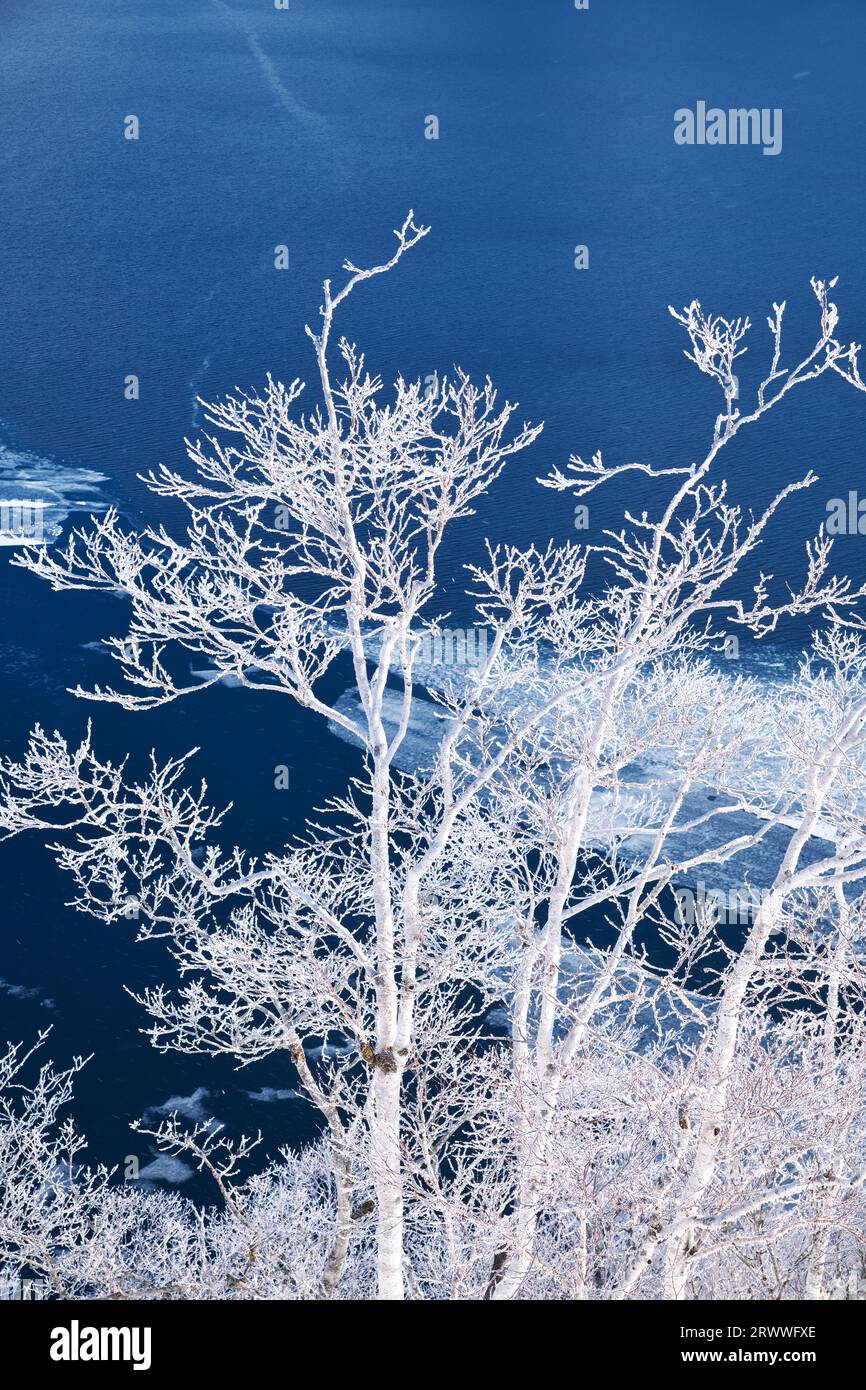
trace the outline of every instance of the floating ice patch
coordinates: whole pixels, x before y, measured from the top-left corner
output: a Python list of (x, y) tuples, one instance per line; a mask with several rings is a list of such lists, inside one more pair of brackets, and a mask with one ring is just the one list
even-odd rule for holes
[[(434, 765), (439, 745), (448, 727), (441, 707), (419, 695), (414, 695), (409, 726), (393, 761), (400, 770), (413, 774), (429, 771)], [(383, 697), (382, 719), (388, 736), (392, 739), (399, 726), (402, 713), (402, 692), (386, 690)], [(362, 727), (364, 722), (363, 711), (356, 687), (343, 692), (336, 703), (336, 710)], [(339, 739), (359, 746), (359, 741), (337, 721), (330, 719), (328, 727)]]
[[(220, 676), (218, 668), (210, 666), (203, 668), (195, 669), (191, 668), (190, 675), (204, 682), (222, 684), (228, 688), (240, 688), (242, 683), (239, 677), (232, 673), (225, 673)], [(214, 677), (220, 677), (215, 682)]]
[[(654, 798), (662, 807), (669, 806), (676, 783), (676, 769), (667, 754), (659, 756), (651, 750), (626, 770), (632, 789), (613, 798), (608, 791), (593, 791), (584, 840), (587, 846), (603, 849), (616, 842), (621, 856), (641, 862), (649, 832), (635, 831), (645, 813), (646, 797)], [(753, 836), (771, 815), (758, 807), (727, 813), (719, 819), (704, 819), (710, 803), (717, 801), (722, 806), (735, 804), (733, 794), (719, 795), (714, 788), (696, 786), (683, 799), (680, 822), (693, 825), (689, 833), (676, 833), (675, 858), (688, 860), (703, 854), (710, 860), (717, 846), (735, 836)], [(713, 887), (729, 890), (747, 883), (757, 890), (768, 888), (774, 879), (797, 819), (789, 814), (756, 843), (712, 866)], [(396, 768), (411, 775), (424, 775), (434, 766), (441, 741), (449, 726), (447, 713), (430, 699), (414, 692), (408, 726), (393, 759)], [(801, 653), (777, 647), (744, 654), (745, 672), (770, 692), (784, 688), (797, 666)], [(473, 679), (472, 668), (417, 666), (418, 681), (432, 692), (448, 688), (456, 694)], [(403, 691), (387, 687), (383, 697), (382, 718), (387, 738), (392, 739), (400, 726), (403, 710)], [(825, 855), (836, 838), (833, 825), (820, 821), (803, 853), (804, 864)], [(357, 687), (350, 687), (336, 700), (336, 711), (363, 729), (364, 715)], [(344, 742), (358, 745), (360, 740), (333, 718), (328, 729)], [(677, 876), (677, 882), (695, 887), (706, 870), (699, 868)], [(766, 788), (772, 791), (777, 773), (770, 761), (766, 765)], [(365, 643), (370, 662), (377, 657), (377, 639), (371, 638)], [(753, 761), (748, 769), (753, 779), (760, 770), (760, 762)]]
[(306, 1098), (298, 1090), (264, 1087), (257, 1091), (246, 1091), (247, 1096), (252, 1100), (267, 1104)]
[(156, 1181), (178, 1184), (188, 1181), (193, 1175), (193, 1169), (174, 1156), (161, 1154), (139, 1171), (137, 1178), (131, 1180), (148, 1185)]
[(57, 539), (67, 518), (75, 512), (95, 512), (104, 510), (108, 504), (100, 492), (100, 485), (106, 481), (106, 474), (66, 464), (59, 460), (41, 457), (7, 441), (0, 441), (0, 544), (12, 545), (49, 543)]
[(15, 984), (0, 977), (0, 992), (4, 992), (11, 997), (24, 1000), (38, 1000), (42, 1007), (52, 1009), (56, 1007), (54, 1000), (44, 996), (39, 988)]
[(160, 1105), (148, 1107), (142, 1118), (148, 1123), (157, 1117), (166, 1117), (176, 1114), (195, 1123), (203, 1123), (209, 1121), (219, 1124), (205, 1108), (203, 1103), (211, 1093), (207, 1088), (200, 1087), (188, 1096), (173, 1096)]
[(318, 1063), (328, 1059), (335, 1059), (347, 1056), (356, 1050), (349, 1045), (328, 1044), (324, 1046), (320, 1045), (304, 1049), (307, 1060)]

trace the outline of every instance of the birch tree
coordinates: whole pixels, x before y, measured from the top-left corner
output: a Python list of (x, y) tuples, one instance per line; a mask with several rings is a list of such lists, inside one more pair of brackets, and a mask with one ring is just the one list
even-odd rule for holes
[[(364, 282), (392, 269), (428, 232), (408, 215), (391, 258), (366, 270), (346, 261), (340, 289), (325, 281), (319, 324), (307, 329), (316, 363), (316, 402), (304, 413), (300, 379), (205, 406), (206, 435), (187, 444), (192, 474), (161, 467), (146, 482), (190, 514), (184, 537), (159, 527), (132, 534), (115, 512), (18, 561), (56, 588), (116, 591), (128, 601), (128, 634), (106, 642), (119, 683), (75, 694), (135, 711), (199, 697), (220, 680), (286, 697), (323, 717), (361, 749), (362, 769), (311, 819), (308, 836), (270, 855), (220, 842), (225, 813), (189, 782), (193, 757), (151, 761), (143, 774), (100, 757), (91, 729), (77, 745), (37, 726), (21, 759), (3, 763), (0, 832), (44, 834), (75, 885), (74, 907), (121, 928), (134, 898), (142, 937), (164, 939), (181, 983), (140, 992), (156, 1048), (230, 1056), (243, 1068), (278, 1055), (319, 1115), (320, 1142), (246, 1178), (259, 1146), (170, 1118), (151, 1138), (171, 1153), (187, 1152), (215, 1183), (214, 1208), (129, 1190), (69, 1159), (65, 1194), (83, 1183), (80, 1226), (42, 1209), (32, 1132), (46, 1151), (72, 1075), (45, 1072), (41, 1110), (26, 1123), (6, 1110), (4, 1260), (53, 1272), (55, 1293), (110, 1291), (113, 1297), (591, 1298), (745, 1296), (820, 1296), (850, 1252), (866, 1163), (862, 1123), (858, 884), (866, 873), (863, 809), (864, 660), (856, 586), (830, 572), (831, 542), (821, 531), (806, 549), (802, 576), (782, 590), (761, 573), (749, 600), (732, 583), (794, 494), (817, 481), (806, 469), (755, 515), (730, 498), (719, 460), (738, 434), (808, 383), (832, 374), (863, 391), (856, 345), (840, 342), (832, 282), (812, 281), (819, 321), (815, 345), (797, 365), (783, 367), (783, 304), (772, 306), (770, 366), (751, 406), (742, 405), (734, 365), (745, 350), (749, 322), (708, 316), (697, 302), (672, 314), (689, 339), (688, 357), (724, 395), (703, 459), (664, 467), (575, 458), (540, 481), (579, 498), (623, 476), (661, 480), (670, 490), (657, 515), (626, 510), (622, 528), (588, 544), (488, 545), (469, 567), (469, 594), (489, 639), (472, 670), (428, 672), (420, 659), (443, 622), (437, 567), (442, 541), (540, 432), (459, 369), (433, 393), (398, 378), (389, 397), (355, 346), (332, 335), (339, 306)], [(707, 912), (685, 924), (672, 909), (672, 888), (714, 871), (729, 873), (779, 845), (774, 876), (743, 936), (733, 946)], [(731, 633), (771, 636), (785, 618), (807, 615), (819, 625), (813, 650), (795, 681), (774, 691), (721, 673), (716, 655)], [(406, 764), (406, 748), (423, 714), (433, 732), (423, 766)], [(330, 701), (326, 676), (350, 668), (355, 698)], [(589, 914), (606, 922), (604, 944), (579, 944)], [(800, 1082), (824, 1118), (816, 1141)]]

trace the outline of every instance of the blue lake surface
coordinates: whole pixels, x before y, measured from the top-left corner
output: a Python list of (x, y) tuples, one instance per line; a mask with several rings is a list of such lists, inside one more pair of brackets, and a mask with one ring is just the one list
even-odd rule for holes
[[(444, 592), (459, 613), (462, 564), (479, 556), (484, 537), (524, 544), (574, 536), (571, 503), (534, 483), (552, 465), (601, 448), (609, 462), (688, 463), (705, 449), (720, 398), (683, 358), (684, 337), (665, 309), (698, 297), (717, 313), (749, 315), (756, 326), (740, 378), (745, 393), (770, 361), (765, 316), (773, 300), (788, 300), (788, 362), (812, 345), (817, 319), (808, 277), (840, 275), (841, 337), (866, 339), (863, 71), (866, 66), (866, 10), (860, 0), (815, 5), (804, 0), (595, 0), (581, 13), (567, 1), (293, 0), (286, 12), (263, 0), (156, 0), (122, 6), (107, 0), (5, 0), (0, 17), (0, 181), (0, 476), (5, 490), (41, 466), (63, 481), (63, 497), (76, 501), (68, 470), (81, 468), (81, 500), (90, 503), (93, 474), (131, 524), (177, 520), (136, 476), (161, 462), (178, 464), (199, 419), (194, 397), (314, 373), (304, 322), (316, 322), (322, 277), (381, 258), (409, 206), (434, 232), (393, 274), (357, 291), (338, 324), (384, 378), (440, 373), (455, 363), (494, 382), (546, 431), (531, 453), (520, 455), (444, 554)], [(246, 1094), (293, 1084), (282, 1063), (263, 1064), (240, 1076), (226, 1063), (153, 1054), (138, 1031), (145, 1019), (121, 988), (174, 978), (162, 947), (133, 945), (131, 930), (102, 928), (62, 905), (70, 890), (36, 840), (0, 847), (4, 891), (0, 952), (2, 1036), (19, 1039), (52, 1021), (51, 1054), (95, 1053), (79, 1087), (76, 1113), (98, 1156), (113, 1163), (135, 1148), (126, 1124), (148, 1107), (207, 1088), (199, 1104), (234, 1126), (267, 1126), (269, 1148), (310, 1128), (304, 1108), (289, 1099), (267, 1104)], [(221, 689), (152, 714), (130, 715), (72, 700), (65, 688), (106, 678), (105, 660), (83, 645), (123, 627), (114, 599), (52, 594), (0, 555), (2, 750), (16, 753), (36, 720), (76, 737), (92, 713), (100, 752), (172, 753), (200, 743), (196, 773), (206, 775), (216, 802), (235, 801), (226, 834), (252, 849), (276, 847), (345, 777), (355, 755), (287, 700)], [(754, 507), (811, 466), (821, 482), (792, 500), (762, 549), (760, 567), (780, 577), (797, 573), (803, 543), (826, 515), (827, 499), (865, 488), (866, 399), (834, 378), (808, 386), (728, 450), (724, 466), (733, 498)], [(753, 147), (677, 147), (673, 111), (696, 104), (783, 109), (783, 151), (774, 158)], [(593, 534), (653, 499), (633, 480), (590, 499)], [(836, 545), (837, 567), (866, 581), (866, 538), (847, 536)], [(789, 660), (805, 633), (794, 626), (780, 633), (778, 660)], [(291, 791), (274, 790), (273, 767), (291, 766)], [(123, 399), (126, 375), (140, 377), (140, 400)], [(274, 270), (276, 245), (289, 246), (290, 270)], [(123, 139), (124, 117), (139, 117), (140, 139)], [(589, 246), (589, 270), (575, 270), (575, 246)], [(439, 118), (439, 140), (425, 140), (425, 119)]]

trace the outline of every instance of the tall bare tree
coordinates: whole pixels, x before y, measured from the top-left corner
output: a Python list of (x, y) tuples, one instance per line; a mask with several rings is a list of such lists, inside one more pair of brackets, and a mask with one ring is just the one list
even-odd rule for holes
[[(747, 602), (732, 583), (790, 496), (817, 481), (807, 470), (754, 515), (729, 498), (718, 460), (732, 440), (801, 385), (832, 372), (862, 391), (856, 345), (840, 342), (831, 282), (812, 281), (821, 321), (814, 348), (792, 368), (782, 366), (783, 303), (770, 314), (772, 361), (751, 408), (742, 407), (733, 365), (745, 350), (748, 321), (709, 317), (696, 302), (673, 315), (689, 336), (689, 359), (720, 386), (724, 401), (702, 460), (665, 468), (576, 458), (541, 481), (580, 498), (625, 473), (671, 481), (658, 515), (625, 513), (623, 527), (585, 545), (493, 546), (467, 568), (485, 643), (472, 667), (431, 669), (424, 662), (443, 623), (437, 565), (442, 539), (540, 432), (459, 370), (431, 391), (398, 378), (388, 399), (353, 344), (331, 344), (336, 311), (360, 283), (391, 269), (428, 233), (407, 216), (391, 259), (365, 270), (347, 261), (341, 289), (326, 281), (314, 345), (318, 401), (303, 415), (299, 379), (205, 406), (208, 433), (188, 445), (193, 476), (162, 467), (147, 484), (190, 512), (182, 539), (161, 527), (130, 534), (115, 512), (19, 562), (58, 588), (120, 591), (130, 603), (128, 635), (105, 643), (121, 672), (119, 686), (75, 693), (135, 711), (197, 696), (221, 680), (293, 698), (363, 749), (363, 772), (312, 821), (307, 838), (266, 856), (217, 842), (223, 815), (186, 784), (187, 758), (152, 763), (142, 778), (97, 756), (90, 732), (77, 747), (37, 727), (23, 758), (3, 763), (0, 830), (45, 832), (75, 884), (77, 908), (122, 925), (134, 899), (142, 937), (162, 937), (180, 967), (180, 986), (142, 992), (156, 1048), (229, 1055), (243, 1065), (282, 1054), (322, 1120), (320, 1143), (245, 1180), (240, 1169), (255, 1145), (170, 1118), (153, 1137), (212, 1173), (220, 1201), (207, 1213), (178, 1198), (124, 1189), (69, 1157), (63, 1182), (45, 1179), (57, 1157), (53, 1126), (72, 1077), (44, 1070), (32, 1104), (2, 1110), (2, 1254), (8, 1266), (48, 1270), (55, 1291), (138, 1297), (681, 1297), (825, 1292), (849, 1258), (866, 1165), (863, 1141), (860, 942), (866, 685), (855, 587), (829, 573), (831, 542), (821, 531), (807, 549), (803, 579), (777, 595), (763, 574)], [(770, 635), (784, 616), (814, 614), (822, 629), (798, 677), (778, 689), (722, 673), (714, 656), (734, 632)], [(776, 858), (762, 898), (736, 946), (712, 912), (676, 913), (670, 888), (717, 872), (746, 886), (755, 854)], [(351, 662), (356, 697), (331, 702), (323, 678), (340, 662)], [(577, 945), (587, 913), (603, 914), (608, 940), (594, 948)], [(667, 953), (646, 955), (647, 929)]]

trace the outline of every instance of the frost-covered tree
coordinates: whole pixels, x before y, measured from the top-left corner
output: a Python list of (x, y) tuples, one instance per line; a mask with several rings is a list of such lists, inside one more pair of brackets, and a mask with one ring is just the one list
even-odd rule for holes
[[(746, 409), (734, 373), (750, 324), (708, 316), (696, 301), (673, 316), (688, 334), (690, 360), (720, 386), (724, 400), (703, 459), (664, 468), (575, 458), (540, 481), (578, 497), (627, 472), (668, 486), (658, 514), (625, 512), (622, 528), (589, 543), (487, 548), (469, 567), (469, 593), (487, 637), (476, 663), (458, 670), (428, 665), (443, 619), (436, 566), (443, 538), (540, 432), (459, 370), (430, 391), (399, 378), (388, 396), (353, 344), (331, 341), (338, 307), (359, 284), (393, 267), (428, 232), (407, 217), (391, 260), (367, 270), (346, 262), (342, 289), (327, 282), (315, 332), (316, 401), (303, 413), (299, 380), (205, 406), (208, 433), (188, 446), (192, 474), (159, 469), (148, 486), (188, 508), (187, 533), (128, 532), (115, 512), (19, 562), (56, 587), (120, 592), (129, 603), (128, 635), (105, 643), (120, 670), (118, 686), (75, 693), (135, 710), (197, 697), (221, 680), (296, 700), (362, 749), (362, 770), (311, 820), (306, 838), (269, 855), (219, 842), (223, 814), (186, 781), (189, 758), (152, 762), (142, 777), (99, 757), (91, 732), (76, 746), (37, 727), (22, 758), (3, 763), (0, 832), (44, 832), (75, 885), (75, 907), (123, 928), (134, 897), (142, 937), (161, 937), (179, 967), (179, 985), (142, 992), (156, 1048), (232, 1056), (241, 1066), (279, 1055), (321, 1119), (319, 1142), (248, 1175), (256, 1142), (171, 1118), (152, 1134), (166, 1151), (188, 1153), (215, 1180), (214, 1206), (132, 1189), (79, 1164), (73, 1130), (57, 1123), (73, 1074), (44, 1069), (0, 1109), (0, 1253), (7, 1267), (45, 1272), (57, 1294), (183, 1298), (631, 1298), (827, 1296), (858, 1265), (864, 1178), (862, 979), (866, 657), (857, 605), (864, 593), (829, 572), (831, 541), (821, 532), (807, 548), (803, 577), (780, 592), (761, 574), (747, 602), (731, 583), (791, 494), (817, 481), (807, 470), (754, 515), (730, 498), (718, 461), (734, 438), (803, 384), (833, 373), (862, 391), (857, 345), (840, 342), (831, 282), (812, 281), (820, 318), (816, 344), (799, 364), (782, 366), (783, 304), (772, 306), (770, 370)], [(766, 637), (785, 616), (815, 615), (815, 645), (792, 683), (770, 688), (722, 673), (714, 656), (737, 631)], [(736, 940), (711, 908), (682, 914), (671, 889), (716, 873), (748, 887), (755, 855), (773, 868)], [(352, 668), (355, 697), (330, 702), (323, 677), (341, 661)], [(587, 914), (604, 921), (605, 940), (581, 946)]]

